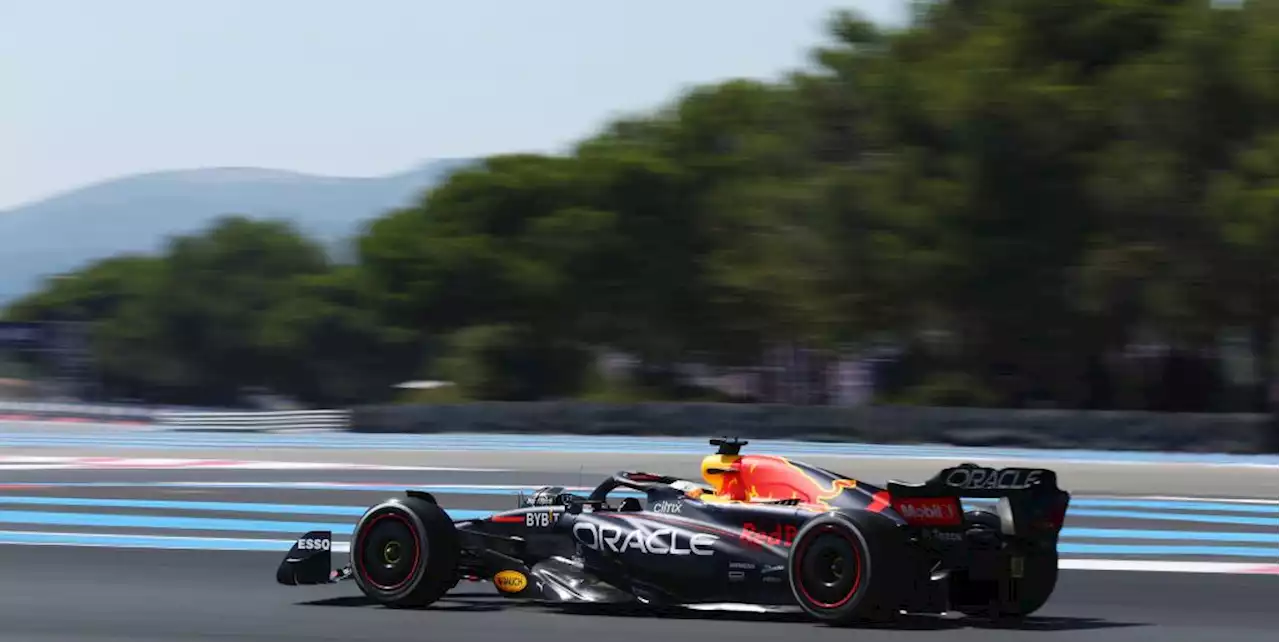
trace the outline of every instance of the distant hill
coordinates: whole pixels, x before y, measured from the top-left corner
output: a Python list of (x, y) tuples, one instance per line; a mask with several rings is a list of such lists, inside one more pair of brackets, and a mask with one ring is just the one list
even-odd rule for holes
[(437, 160), (402, 173), (374, 178), (326, 177), (259, 168), (212, 168), (140, 174), (96, 184), (27, 205), (0, 212), (0, 305), (38, 287), (41, 279), (119, 253), (157, 251), (169, 236), (197, 231), (219, 216), (231, 214), (291, 220), (303, 232), (332, 247), (358, 231), (363, 222), (409, 202), (473, 160)]

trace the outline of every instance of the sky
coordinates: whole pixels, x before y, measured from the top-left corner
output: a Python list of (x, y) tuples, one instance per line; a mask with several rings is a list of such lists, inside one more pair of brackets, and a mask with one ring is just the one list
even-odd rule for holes
[(521, 151), (556, 152), (597, 130), (612, 118), (661, 106), (690, 86), (734, 77), (771, 78), (808, 64), (807, 51), (825, 40), (824, 23), (834, 9), (852, 9), (877, 22), (897, 25), (906, 20), (906, 0), (414, 0), (0, 0), (0, 210), (103, 180), (143, 172), (204, 167), (262, 167), (328, 175), (371, 176), (402, 171), (429, 160)]

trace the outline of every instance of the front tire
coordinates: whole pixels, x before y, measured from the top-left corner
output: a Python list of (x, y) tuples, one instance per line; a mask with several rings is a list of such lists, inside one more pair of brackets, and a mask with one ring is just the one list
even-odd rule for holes
[(459, 553), (458, 535), (451, 519), (440, 506), (421, 498), (411, 497), (391, 500), (370, 508), (357, 524), (351, 546), (351, 559), (354, 579), (364, 594), (377, 602), (394, 607), (422, 607), (435, 602), (456, 584)]

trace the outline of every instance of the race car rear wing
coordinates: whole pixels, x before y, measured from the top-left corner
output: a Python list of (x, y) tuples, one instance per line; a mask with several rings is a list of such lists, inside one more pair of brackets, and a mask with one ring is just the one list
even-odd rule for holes
[(1055, 536), (1061, 529), (1071, 495), (1058, 487), (1056, 473), (1052, 470), (1037, 468), (1011, 468), (995, 469), (967, 463), (942, 470), (920, 485), (891, 480), (885, 485), (893, 505), (926, 498), (975, 498), (997, 499), (996, 510), (1001, 520), (1001, 530), (1008, 535), (1041, 536), (1051, 534)]
[(993, 469), (966, 462), (958, 466), (944, 469), (922, 484), (912, 484), (890, 480), (887, 486), (891, 494), (905, 496), (949, 496), (983, 498), (998, 498), (1021, 494), (1039, 494), (1059, 492), (1056, 474), (1053, 470), (1037, 468), (1015, 468)]

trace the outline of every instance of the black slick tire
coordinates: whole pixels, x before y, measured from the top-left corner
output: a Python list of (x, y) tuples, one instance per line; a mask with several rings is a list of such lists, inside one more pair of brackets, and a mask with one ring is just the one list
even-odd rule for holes
[[(1000, 619), (1017, 619), (1029, 616), (1044, 606), (1056, 588), (1059, 558), (1055, 547), (1049, 542), (1028, 542), (1019, 547), (1017, 553), (1022, 559), (1022, 577), (1003, 580), (974, 581), (965, 571), (952, 572), (948, 580), (952, 609), (969, 617)], [(964, 516), (970, 528), (988, 528), (998, 531), (1000, 527), (999, 516), (989, 511), (971, 511)]]
[(353, 577), (363, 593), (378, 603), (393, 607), (411, 608), (426, 606), (436, 601), (456, 585), (459, 554), (459, 538), (451, 518), (435, 503), (416, 497), (392, 499), (370, 508), (362, 517), (355, 528), (350, 551)]
[(900, 557), (900, 536), (886, 517), (871, 513), (828, 513), (812, 519), (801, 528), (794, 540), (788, 559), (788, 579), (793, 596), (800, 607), (813, 618), (834, 625), (887, 620), (897, 615), (904, 584), (892, 569)]

